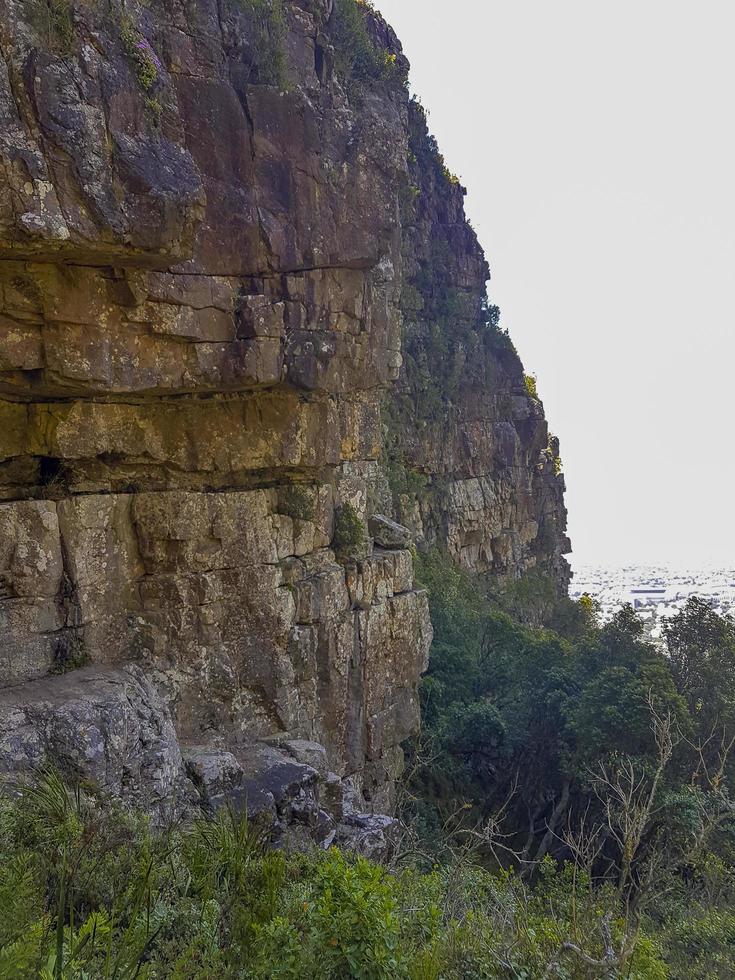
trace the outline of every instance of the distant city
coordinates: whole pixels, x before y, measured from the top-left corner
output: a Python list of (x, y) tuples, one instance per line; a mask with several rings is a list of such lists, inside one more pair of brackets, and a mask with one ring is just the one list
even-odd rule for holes
[(632, 605), (644, 621), (648, 635), (655, 640), (661, 637), (663, 621), (681, 610), (690, 596), (697, 596), (708, 601), (717, 612), (723, 615), (735, 613), (735, 568), (676, 568), (656, 565), (604, 566), (581, 565), (576, 567), (569, 595), (576, 599), (587, 593), (600, 604), (602, 621), (606, 622), (625, 604)]

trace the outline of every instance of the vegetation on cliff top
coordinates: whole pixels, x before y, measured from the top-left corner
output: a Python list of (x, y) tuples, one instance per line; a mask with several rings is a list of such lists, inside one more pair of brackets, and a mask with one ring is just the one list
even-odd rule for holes
[(332, 36), (335, 52), (335, 70), (354, 95), (356, 83), (371, 81), (398, 81), (405, 84), (406, 75), (396, 54), (384, 49), (371, 35), (368, 18), (377, 16), (371, 4), (361, 0), (336, 0)]

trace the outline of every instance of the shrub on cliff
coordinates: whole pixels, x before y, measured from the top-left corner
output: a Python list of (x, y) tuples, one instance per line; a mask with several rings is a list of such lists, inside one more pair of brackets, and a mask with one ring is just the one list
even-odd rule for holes
[(30, 21), (39, 34), (44, 45), (52, 51), (62, 55), (70, 53), (74, 40), (74, 26), (71, 0), (28, 0), (31, 10)]
[(338, 508), (335, 515), (334, 532), (332, 543), (335, 551), (346, 556), (356, 555), (365, 549), (367, 538), (367, 528), (365, 522), (360, 516), (354, 506), (348, 502)]
[(531, 399), (535, 400), (539, 399), (537, 387), (537, 380), (535, 375), (524, 374), (524, 380), (525, 388), (528, 395)]
[(313, 521), (315, 511), (313, 495), (307, 488), (294, 483), (282, 490), (279, 496), (279, 511), (294, 520)]
[(147, 39), (135, 26), (133, 21), (128, 17), (123, 17), (120, 28), (120, 35), (127, 55), (130, 60), (139, 83), (145, 92), (151, 92), (155, 87), (158, 81), (162, 67), (160, 60)]
[(285, 53), (286, 20), (283, 0), (232, 0), (247, 17), (249, 26), (248, 47), (250, 58), (250, 81), (255, 84), (272, 85), (285, 88), (288, 82)]
[(399, 72), (398, 60), (395, 55), (382, 48), (371, 38), (368, 28), (367, 18), (371, 15), (372, 7), (363, 0), (336, 0), (335, 6), (332, 39), (335, 51), (335, 68), (337, 73), (350, 89), (357, 82), (397, 79)]

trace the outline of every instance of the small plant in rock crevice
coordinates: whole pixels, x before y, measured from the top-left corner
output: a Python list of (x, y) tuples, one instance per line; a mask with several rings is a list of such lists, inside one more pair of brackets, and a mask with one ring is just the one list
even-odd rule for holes
[(132, 66), (139, 84), (144, 93), (144, 102), (146, 110), (155, 127), (159, 126), (163, 108), (155, 92), (160, 84), (163, 65), (147, 38), (136, 27), (131, 19), (125, 15), (121, 23), (120, 35), (125, 51)]
[(130, 17), (124, 17), (121, 24), (120, 36), (127, 55), (132, 65), (140, 86), (150, 97), (159, 82), (163, 67), (161, 62), (148, 40), (135, 26)]
[(249, 39), (251, 52), (251, 77), (249, 81), (254, 84), (273, 85), (283, 89), (287, 88), (287, 75), (285, 53), (286, 18), (283, 0), (234, 0), (235, 4), (249, 18), (251, 35)]
[(345, 503), (336, 511), (333, 544), (337, 552), (349, 555), (362, 549), (367, 541), (367, 530), (365, 522), (360, 516), (354, 506), (349, 503)]
[(315, 512), (314, 501), (311, 493), (305, 487), (295, 484), (284, 489), (279, 495), (278, 511), (294, 520), (313, 521)]
[(83, 639), (80, 633), (75, 631), (68, 634), (58, 643), (54, 656), (54, 662), (52, 668), (52, 674), (64, 674), (81, 668), (87, 665), (89, 661)]
[(66, 55), (73, 47), (74, 35), (73, 11), (71, 0), (32, 0), (31, 21), (50, 50)]
[(551, 458), (555, 475), (558, 476), (563, 472), (563, 464), (560, 453), (559, 439), (550, 433), (547, 452)]

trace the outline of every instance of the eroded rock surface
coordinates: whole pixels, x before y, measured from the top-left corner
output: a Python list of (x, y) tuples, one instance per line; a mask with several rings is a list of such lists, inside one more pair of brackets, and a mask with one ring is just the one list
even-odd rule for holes
[(132, 665), (117, 670), (103, 667), (87, 667), (61, 677), (51, 677), (0, 691), (0, 774), (11, 783), (22, 783), (30, 773), (53, 764), (94, 784), (98, 791), (155, 814), (160, 820), (174, 817), (194, 804), (197, 795), (183, 768), (181, 751), (166, 702), (138, 666)]
[[(220, 796), (305, 775), (297, 794), (272, 792), (277, 821), (294, 820), (300, 792), (308, 796), (304, 823), (319, 836), (386, 837), (364, 814), (389, 806), (403, 741), (418, 725), (417, 684), (432, 642), (426, 595), (415, 587), (409, 539), (443, 548), (477, 572), (513, 577), (538, 564), (565, 586), (563, 489), (539, 401), (528, 395), (517, 356), (486, 343), (482, 304), (487, 268), (462, 210), (461, 190), (449, 180), (403, 84), (406, 67), (397, 39), (380, 18), (361, 7), (375, 56), (367, 66), (353, 64), (332, 0), (301, 0), (271, 5), (270, 21), (248, 0), (69, 1), (52, 16), (41, 0), (6, 0), (0, 11), (0, 674), (7, 729), (0, 766), (15, 771), (49, 756), (84, 772), (106, 789), (159, 805), (167, 793)], [(365, 558), (340, 560), (333, 546), (335, 511), (348, 503), (373, 534)], [(141, 776), (122, 778), (104, 743), (131, 710)], [(76, 725), (98, 733), (77, 757), (60, 733)], [(439, 330), (449, 338), (449, 379), (425, 340)], [(355, 793), (341, 820), (311, 791), (318, 783), (325, 798)], [(426, 407), (415, 364), (434, 374), (439, 401)], [(156, 716), (165, 730), (166, 750), (148, 732)]]

